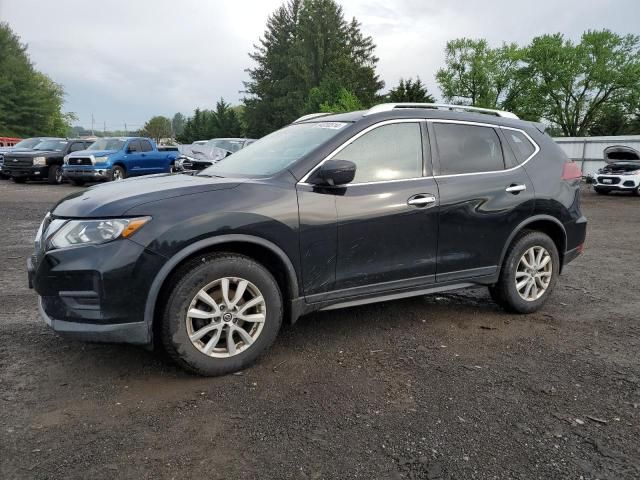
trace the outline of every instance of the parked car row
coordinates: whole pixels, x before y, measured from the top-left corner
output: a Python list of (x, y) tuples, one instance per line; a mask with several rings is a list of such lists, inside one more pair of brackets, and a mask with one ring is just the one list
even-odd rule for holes
[(170, 172), (174, 167), (179, 151), (177, 147), (158, 147), (151, 139), (140, 137), (101, 138), (97, 140), (54, 138), (47, 137), (38, 137), (23, 140), (12, 147), (0, 149), (0, 175), (4, 178), (10, 178), (17, 183), (23, 183), (29, 180), (45, 180), (50, 184), (61, 184), (65, 179), (76, 185), (82, 185), (89, 181), (103, 181), (118, 180), (133, 176)]
[(36, 137), (23, 140), (11, 147), (0, 148), (0, 178), (10, 178), (17, 183), (23, 183), (29, 180), (45, 180), (50, 184), (59, 184), (67, 180), (75, 185), (83, 185), (88, 182), (119, 180), (133, 176), (195, 170), (202, 170), (253, 143), (255, 139), (233, 138), (223, 138), (199, 141), (185, 147), (171, 146), (158, 146), (151, 139), (142, 137), (125, 137), (101, 138), (97, 140), (71, 139), (52, 137)]

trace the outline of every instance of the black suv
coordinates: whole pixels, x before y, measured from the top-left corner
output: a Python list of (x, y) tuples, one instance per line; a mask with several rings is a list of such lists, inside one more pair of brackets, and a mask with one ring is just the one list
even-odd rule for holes
[(3, 174), (11, 177), (15, 183), (23, 183), (29, 180), (46, 180), (50, 184), (59, 184), (63, 182), (62, 170), (63, 160), (66, 155), (76, 151), (84, 150), (94, 142), (92, 140), (74, 139), (50, 138), (38, 143), (32, 150), (24, 151), (15, 151), (4, 154)]
[(383, 104), (363, 112), (306, 116), (197, 174), (174, 174), (121, 181), (78, 192), (61, 201), (47, 215), (36, 236), (36, 253), (29, 259), (29, 279), (39, 296), (42, 316), (54, 330), (82, 339), (145, 344), (160, 343), (181, 366), (203, 375), (220, 375), (246, 367), (274, 341), (283, 320), (292, 322), (307, 312), (345, 307), (482, 285), (487, 286), (494, 300), (511, 312), (528, 313), (539, 309), (548, 298), (563, 267), (582, 252), (587, 222), (580, 209), (580, 172), (539, 125), (521, 121), (508, 112), (426, 104)]

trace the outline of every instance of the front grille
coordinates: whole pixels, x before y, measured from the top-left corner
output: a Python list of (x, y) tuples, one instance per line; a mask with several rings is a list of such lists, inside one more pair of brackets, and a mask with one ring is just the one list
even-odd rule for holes
[[(620, 179), (615, 177), (598, 176), (598, 182), (602, 184), (608, 184), (613, 185), (618, 184), (620, 183)], [(604, 181), (607, 180), (606, 182)]]
[(5, 159), (6, 166), (12, 168), (16, 167), (21, 170), (26, 169), (30, 169), (33, 165), (33, 157), (18, 157), (6, 156)]
[(69, 165), (92, 165), (92, 162), (90, 158), (80, 157), (75, 157), (73, 158), (69, 158)]

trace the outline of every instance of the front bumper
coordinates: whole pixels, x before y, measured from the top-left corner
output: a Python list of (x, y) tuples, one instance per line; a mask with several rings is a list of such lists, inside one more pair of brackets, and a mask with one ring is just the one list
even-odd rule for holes
[(592, 185), (596, 189), (603, 191), (632, 191), (640, 187), (640, 176), (636, 175), (626, 175), (604, 174), (599, 174), (594, 176)]
[(111, 168), (96, 166), (77, 166), (67, 166), (63, 167), (63, 177), (68, 179), (89, 181), (96, 180), (109, 180), (111, 177)]
[(2, 174), (13, 178), (23, 178), (32, 179), (47, 178), (49, 171), (49, 166), (14, 167), (9, 164), (3, 166), (2, 170)]
[(147, 296), (152, 282), (164, 262), (164, 258), (152, 253), (130, 240), (123, 239), (100, 245), (85, 246), (40, 252), (28, 259), (27, 266), (30, 287), (38, 292), (41, 315), (47, 324), (60, 333), (84, 340), (140, 344), (149, 344), (151, 340), (151, 326), (143, 321)]
[(40, 296), (39, 301), (39, 312), (42, 318), (48, 326), (61, 335), (78, 340), (83, 341), (114, 343), (125, 343), (143, 345), (148, 345), (151, 341), (149, 329), (145, 322), (139, 322), (116, 324), (93, 324), (76, 322), (54, 319), (48, 315), (43, 306), (42, 298)]

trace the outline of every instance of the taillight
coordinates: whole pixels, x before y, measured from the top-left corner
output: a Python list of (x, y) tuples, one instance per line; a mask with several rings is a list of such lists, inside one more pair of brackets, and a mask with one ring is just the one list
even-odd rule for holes
[(581, 179), (582, 173), (577, 163), (573, 161), (567, 161), (564, 163), (562, 175), (562, 180), (572, 180)]

